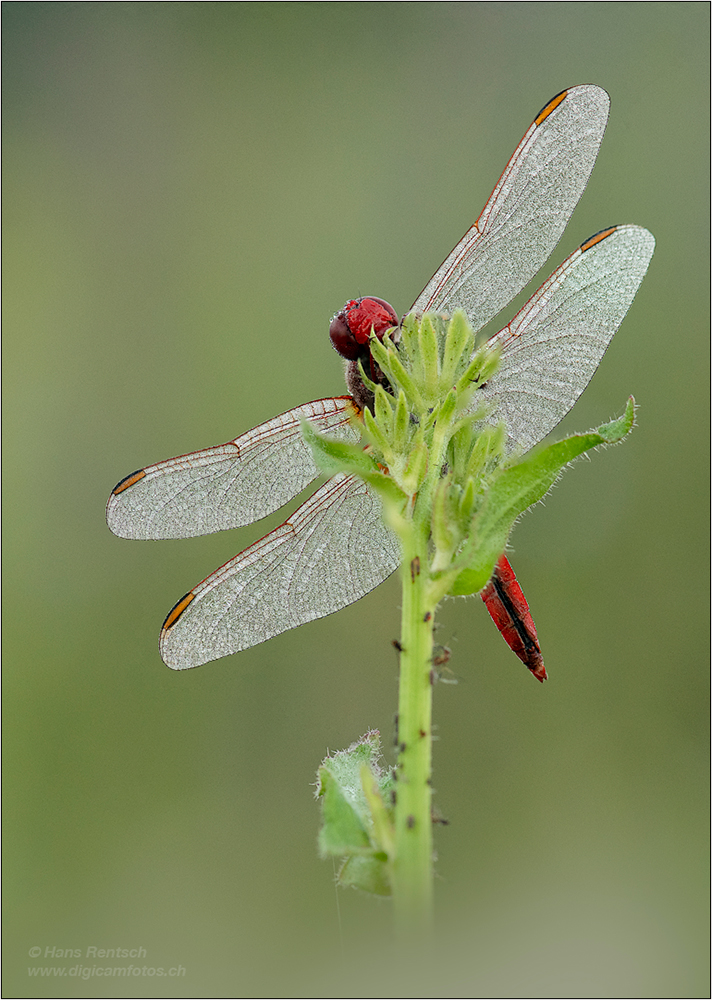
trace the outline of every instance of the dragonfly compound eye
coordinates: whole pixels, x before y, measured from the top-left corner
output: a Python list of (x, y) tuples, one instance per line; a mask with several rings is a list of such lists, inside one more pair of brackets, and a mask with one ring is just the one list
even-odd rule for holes
[(393, 307), (383, 299), (369, 296), (347, 302), (341, 311), (331, 320), (330, 333), (332, 344), (341, 355), (349, 360), (354, 360), (365, 352), (372, 329), (381, 340), (384, 332), (398, 326), (398, 317)]
[(348, 360), (356, 360), (362, 352), (362, 347), (356, 340), (349, 326), (347, 315), (347, 310), (350, 302), (332, 318), (329, 330), (330, 339), (335, 350), (344, 358)]

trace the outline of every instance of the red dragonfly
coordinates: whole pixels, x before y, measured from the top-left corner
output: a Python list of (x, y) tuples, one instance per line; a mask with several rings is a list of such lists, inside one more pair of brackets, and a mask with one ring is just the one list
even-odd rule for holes
[[(364, 596), (389, 576), (399, 563), (398, 542), (381, 521), (379, 501), (360, 479), (339, 473), (317, 490), (287, 521), (233, 558), (192, 589), (172, 608), (161, 629), (160, 650), (165, 663), (175, 669), (189, 668), (256, 645), (284, 631), (334, 612)], [(379, 336), (399, 323), (395, 310), (382, 299), (366, 297), (348, 302), (330, 323), (331, 344), (345, 357), (348, 395), (309, 402), (282, 414), (227, 443), (151, 465), (126, 477), (113, 489), (106, 508), (109, 528), (122, 538), (153, 539), (190, 537), (253, 523), (285, 505), (320, 474), (299, 429), (304, 418), (318, 431), (354, 443), (359, 441), (358, 417), (370, 400), (359, 373), (359, 361), (374, 379), (381, 376), (368, 352), (371, 329)], [(588, 181), (607, 122), (610, 99), (603, 89), (586, 85), (562, 91), (540, 111), (515, 150), (481, 214), (427, 284), (409, 311), (447, 313), (461, 307), (477, 332), (523, 289), (554, 249)], [(643, 228), (627, 225), (610, 227), (587, 240), (558, 267), (507, 325), (489, 340), (501, 346), (500, 369), (475, 395), (489, 404), (492, 423), (505, 422), (510, 448), (525, 452), (543, 439), (570, 409), (592, 377), (610, 341), (629, 308), (653, 254), (654, 238)], [(481, 596), (506, 641), (539, 680), (546, 677), (532, 616), (505, 555)]]

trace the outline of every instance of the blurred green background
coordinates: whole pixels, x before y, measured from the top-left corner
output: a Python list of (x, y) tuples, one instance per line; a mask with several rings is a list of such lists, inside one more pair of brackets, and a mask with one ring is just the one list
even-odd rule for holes
[[(707, 763), (708, 5), (704, 3), (5, 3), (3, 7), (5, 198), (5, 996), (187, 996), (705, 997), (707, 986)], [(322, 757), (376, 726), (390, 752), (396, 692), (399, 586), (394, 578), (353, 607), (228, 659), (177, 675), (157, 655), (157, 632), (167, 611), (192, 585), (282, 519), (209, 538), (157, 543), (128, 543), (109, 534), (102, 511), (110, 489), (124, 474), (154, 461), (224, 441), (305, 400), (344, 393), (341, 363), (327, 341), (328, 320), (348, 297), (383, 295), (402, 313), (476, 216), (530, 120), (555, 93), (577, 83), (598, 83), (612, 95), (611, 119), (590, 184), (545, 274), (586, 237), (615, 222), (645, 224), (659, 241), (649, 275), (590, 387), (558, 432), (586, 429), (620, 413), (629, 392), (640, 404), (637, 430), (625, 445), (580, 463), (514, 531), (512, 559), (536, 620), (551, 681), (540, 687), (505, 646), (478, 599), (444, 605), (438, 640), (451, 645), (458, 684), (436, 688), (436, 804), (452, 825), (438, 829), (437, 931), (428, 968), (412, 981), (391, 969), (389, 904), (334, 890), (332, 865), (316, 857), (317, 810), (310, 785)], [(28, 966), (92, 966), (91, 948), (145, 948), (138, 965), (186, 968), (179, 979), (30, 978)], [(46, 957), (50, 948), (81, 949), (82, 961)]]

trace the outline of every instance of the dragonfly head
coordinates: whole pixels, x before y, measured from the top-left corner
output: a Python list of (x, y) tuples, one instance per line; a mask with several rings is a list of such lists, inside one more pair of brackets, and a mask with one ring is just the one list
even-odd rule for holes
[(398, 317), (392, 306), (384, 300), (376, 297), (368, 296), (346, 302), (343, 308), (332, 318), (329, 332), (333, 348), (346, 360), (353, 361), (368, 356), (368, 342), (372, 330), (378, 338), (382, 339), (385, 332), (398, 326)]

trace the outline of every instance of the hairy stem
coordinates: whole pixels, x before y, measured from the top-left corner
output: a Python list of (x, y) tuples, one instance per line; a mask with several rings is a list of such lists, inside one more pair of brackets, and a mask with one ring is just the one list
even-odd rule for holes
[(410, 538), (403, 538), (401, 659), (399, 689), (397, 786), (395, 812), (395, 848), (393, 862), (393, 893), (397, 929), (405, 939), (428, 931), (432, 917), (433, 882), (431, 797), (432, 745), (431, 723), (432, 715), (432, 685), (431, 681), (434, 607), (428, 607), (428, 536), (417, 523), (411, 522)]

